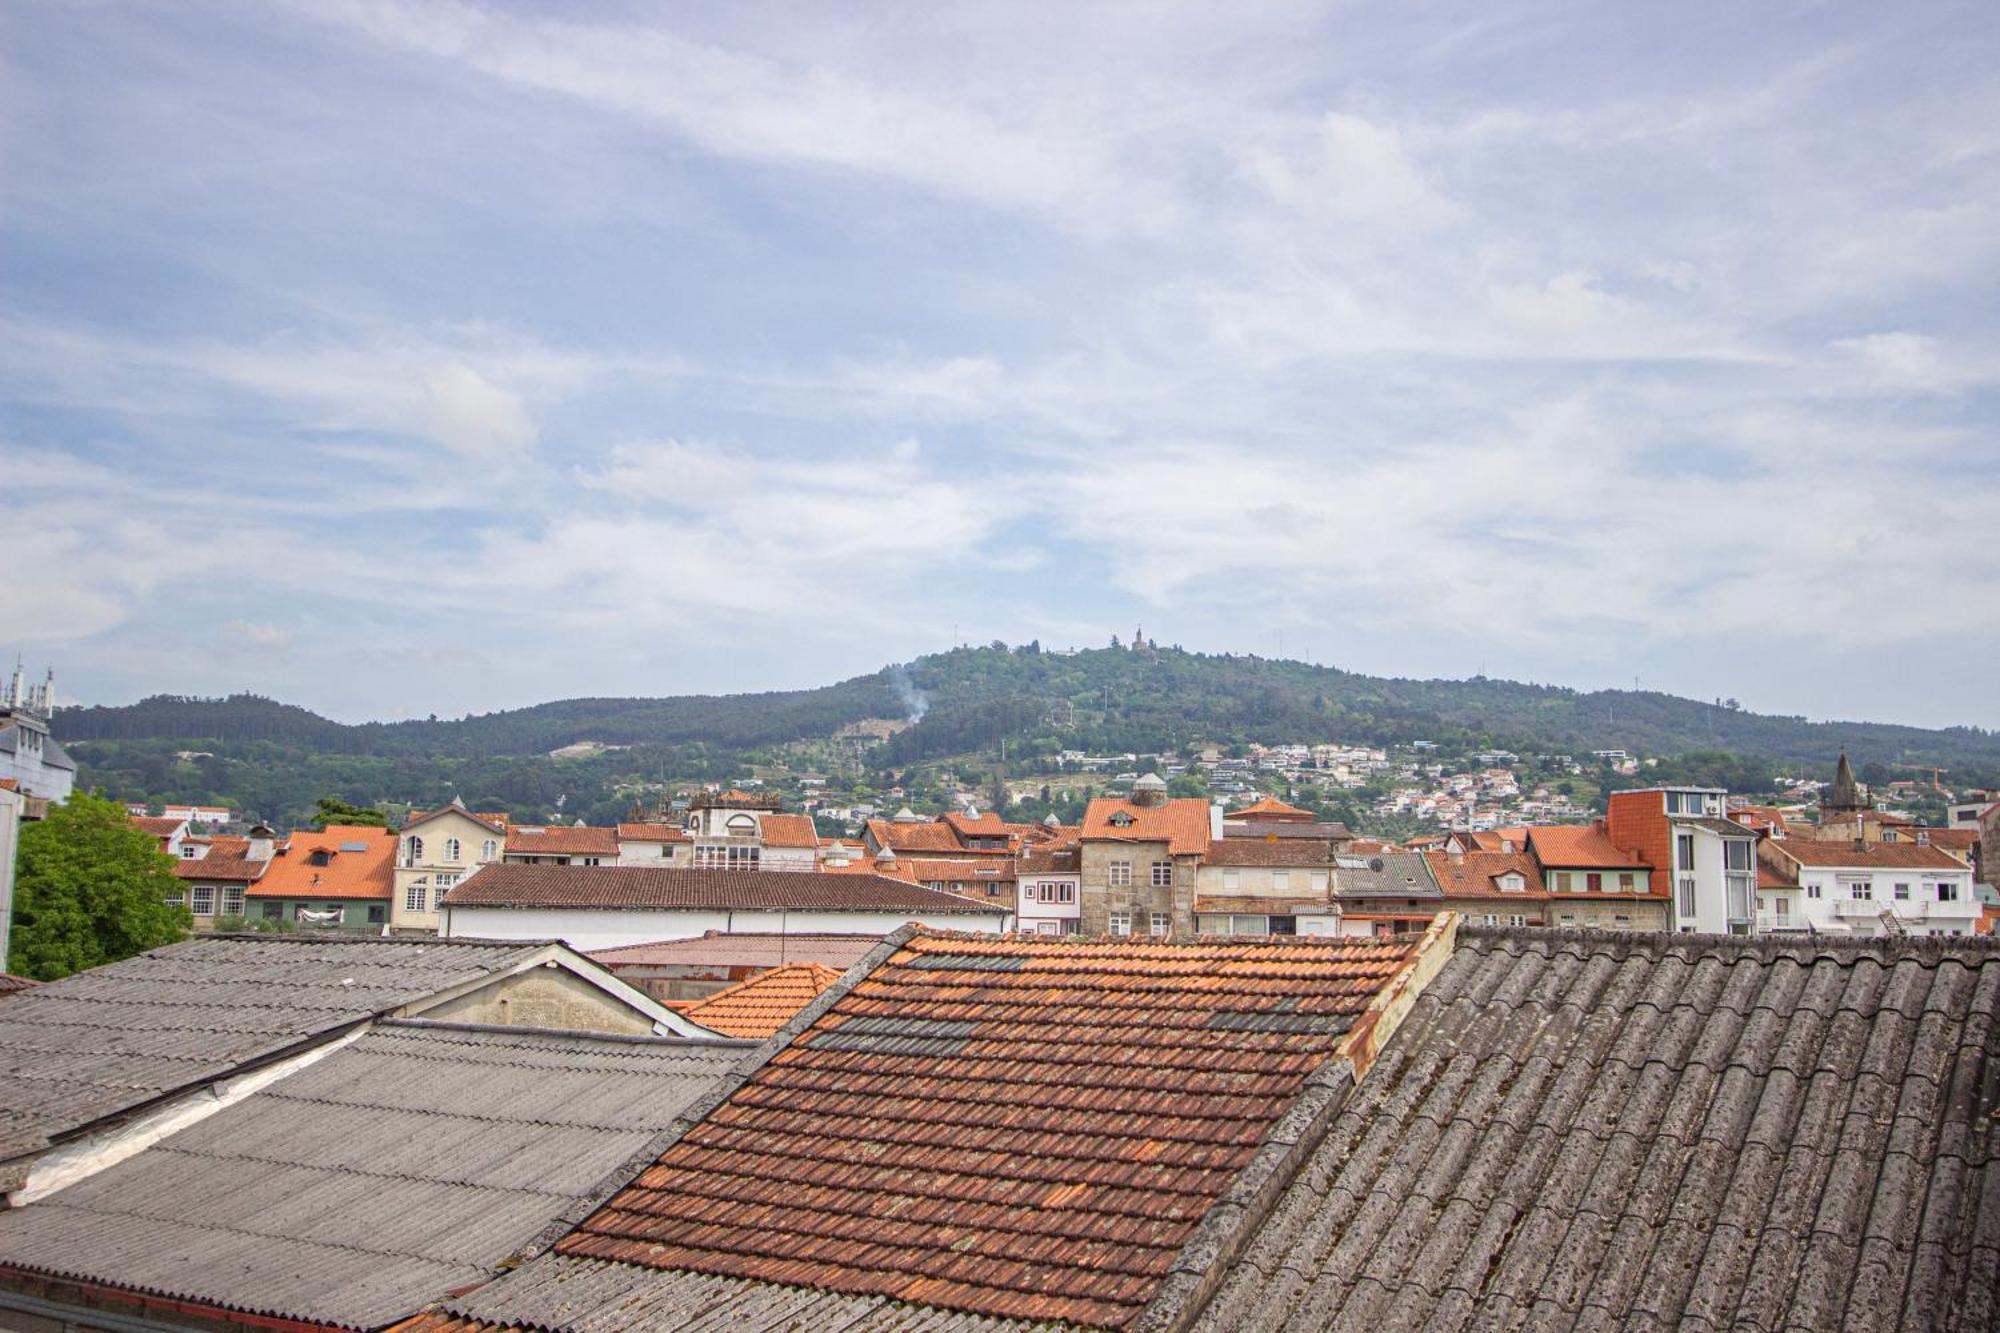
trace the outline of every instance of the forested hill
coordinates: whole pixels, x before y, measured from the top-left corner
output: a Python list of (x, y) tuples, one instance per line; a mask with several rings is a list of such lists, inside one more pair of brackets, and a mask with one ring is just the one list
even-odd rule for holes
[(702, 743), (726, 749), (746, 749), (831, 733), (850, 722), (869, 717), (901, 717), (907, 712), (884, 671), (812, 690), (716, 696), (572, 699), (460, 719), (346, 725), (297, 707), (246, 693), (217, 700), (158, 695), (128, 706), (80, 708), (61, 712), (55, 729), (60, 739), (73, 741), (186, 740), (234, 744), (262, 742), (335, 754), (387, 757), (484, 757), (541, 754), (581, 740), (617, 745)]
[(1096, 650), (1067, 655), (1035, 651), (1029, 649), (963, 649), (918, 660), (910, 673), (931, 704), (923, 720), (891, 740), (886, 757), (893, 762), (988, 748), (1005, 736), (1021, 754), (1055, 746), (1138, 753), (1195, 741), (1342, 741), (1380, 743), (1432, 740), (1455, 748), (1467, 744), (1543, 752), (1621, 748), (1652, 755), (1718, 750), (1798, 762), (1830, 763), (1841, 751), (1878, 763), (1924, 762), (2000, 774), (2000, 733), (1967, 726), (1940, 730), (1862, 722), (1815, 723), (1645, 691), (1590, 692), (1475, 677), (1468, 680), (1412, 680), (1372, 677), (1299, 662), (1153, 648)]
[(898, 685), (913, 680), (928, 708), (920, 722), (889, 741), (883, 759), (892, 763), (991, 749), (1006, 741), (1012, 756), (1066, 748), (1144, 752), (1196, 741), (1436, 741), (1454, 748), (1471, 744), (1546, 752), (1622, 748), (1655, 755), (1718, 750), (1790, 761), (1826, 763), (1844, 749), (1859, 761), (1939, 763), (1959, 773), (2000, 772), (2000, 733), (1969, 727), (1936, 730), (1862, 722), (1813, 723), (1650, 692), (1591, 692), (1495, 680), (1409, 680), (1372, 677), (1298, 662), (1153, 648), (1096, 650), (1066, 655), (998, 646), (955, 650), (818, 689), (744, 695), (569, 700), (461, 719), (344, 725), (293, 706), (246, 694), (213, 701), (159, 695), (130, 706), (81, 708), (61, 713), (56, 730), (62, 740), (262, 742), (330, 754), (438, 758), (537, 755), (582, 740), (618, 745), (701, 745), (737, 752), (830, 733), (865, 717), (903, 717), (910, 709)]

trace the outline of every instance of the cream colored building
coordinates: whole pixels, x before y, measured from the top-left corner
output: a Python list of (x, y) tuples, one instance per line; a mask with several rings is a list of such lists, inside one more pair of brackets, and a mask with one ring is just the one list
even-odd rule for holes
[(395, 930), (436, 931), (440, 925), (435, 905), (441, 896), (478, 867), (503, 858), (507, 836), (505, 816), (493, 814), (474, 814), (455, 797), (451, 805), (413, 817), (403, 828), (395, 862), (390, 924)]

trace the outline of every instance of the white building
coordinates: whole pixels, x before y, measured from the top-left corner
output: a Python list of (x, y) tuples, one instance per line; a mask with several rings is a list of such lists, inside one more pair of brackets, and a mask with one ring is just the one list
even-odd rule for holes
[(75, 764), (50, 734), (50, 722), (56, 707), (52, 671), (41, 686), (27, 687), (19, 663), (0, 700), (0, 779), (12, 779), (22, 795), (59, 804), (66, 801), (75, 783)]
[(1050, 935), (1072, 934), (1081, 931), (1081, 877), (1080, 854), (1075, 846), (1052, 850), (1026, 848), (1016, 862), (1017, 888), (1017, 928), (1020, 932)]
[(389, 921), (398, 930), (436, 930), (438, 926), (436, 903), (461, 879), (483, 865), (499, 860), (505, 854), (508, 832), (504, 816), (494, 813), (474, 814), (456, 796), (448, 806), (415, 815), (402, 827), (395, 863)]
[(1983, 911), (1973, 891), (1973, 871), (1939, 848), (1913, 843), (1857, 843), (1788, 838), (1769, 840), (1759, 849), (1760, 857), (1777, 878), (1796, 884), (1804, 928), (1817, 932), (1858, 936), (1893, 934), (1948, 936), (1973, 934)]

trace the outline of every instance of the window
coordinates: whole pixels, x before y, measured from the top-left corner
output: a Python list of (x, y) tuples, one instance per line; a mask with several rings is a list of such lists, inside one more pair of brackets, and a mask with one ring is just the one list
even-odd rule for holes
[(1631, 872), (1624, 872), (1619, 875), (1619, 886), (1620, 892), (1630, 893), (1636, 891), (1636, 874)]
[(1238, 890), (1241, 886), (1241, 878), (1240, 871), (1232, 869), (1225, 869), (1222, 874), (1222, 886), (1227, 891)]
[(1173, 868), (1171, 860), (1154, 860), (1151, 865), (1151, 877), (1150, 882), (1153, 887), (1170, 887), (1173, 882)]
[(1109, 933), (1114, 936), (1128, 936), (1131, 932), (1131, 914), (1127, 912), (1114, 912), (1109, 915)]
[(1271, 878), (1271, 888), (1273, 893), (1282, 894), (1289, 891), (1289, 871), (1273, 871)]
[(1168, 937), (1171, 932), (1171, 919), (1168, 913), (1160, 912), (1150, 913), (1149, 930), (1150, 935), (1154, 937)]
[(1311, 891), (1316, 894), (1323, 893), (1329, 889), (1329, 876), (1327, 871), (1311, 871), (1309, 875), (1309, 883)]
[(177, 889), (164, 895), (164, 902), (170, 906), (184, 906), (187, 902), (187, 891), (183, 889)]
[(1806, 886), (1806, 895), (1809, 899), (1816, 900), (1822, 898), (1821, 885), (1817, 882), (1809, 882)]
[(1570, 872), (1555, 872), (1555, 889), (1559, 892), (1571, 892), (1573, 876)]
[(379, 904), (369, 905), (367, 912), (367, 919), (370, 924), (382, 924), (386, 918), (386, 908)]
[[(731, 844), (707, 844), (698, 846), (694, 849), (693, 866), (698, 869), (757, 869), (760, 863), (761, 849), (753, 845)], [(586, 863), (596, 864), (597, 858), (589, 858)]]
[(586, 856), (579, 858), (579, 863), (586, 866), (596, 866), (601, 864), (601, 858), (596, 856)]
[(199, 848), (197, 844), (185, 843), (180, 847), (180, 854), (183, 859), (196, 859)]
[(1037, 932), (1044, 935), (1056, 935), (1062, 932), (1062, 923), (1053, 921), (1044, 921), (1037, 924)]
[(210, 885), (195, 885), (192, 890), (192, 910), (194, 915), (205, 917), (214, 916), (214, 888)]
[(1910, 885), (1905, 881), (1894, 884), (1893, 895), (1896, 900), (1905, 901), (1910, 900)]
[(1872, 881), (1863, 880), (1849, 882), (1849, 897), (1854, 900), (1872, 900)]
[(1743, 872), (1751, 870), (1752, 846), (1750, 842), (1739, 839), (1724, 840), (1724, 862), (1726, 870)]
[(1488, 913), (1481, 916), (1482, 924), (1489, 926), (1496, 926), (1499, 922), (1499, 918), (1497, 914)]
[(261, 904), (261, 916), (266, 920), (281, 920), (283, 916), (283, 903), (279, 901), (268, 901)]
[(414, 866), (422, 863), (424, 855), (424, 840), (418, 836), (411, 836), (406, 841), (406, 865)]
[(1564, 927), (1574, 927), (1576, 919), (1574, 914), (1564, 913), (1559, 916), (1559, 924)]
[(1696, 882), (1693, 876), (1681, 876), (1679, 884), (1680, 913), (1685, 918), (1693, 918), (1696, 914)]
[(1682, 871), (1688, 871), (1694, 868), (1695, 851), (1694, 853), (1695, 839), (1691, 833), (1683, 833), (1676, 836), (1676, 868)]
[(444, 859), (446, 863), (456, 864), (461, 862), (461, 841), (454, 837), (445, 840), (444, 847)]
[(405, 909), (409, 912), (424, 912), (428, 910), (428, 884), (426, 879), (419, 878), (406, 886)]
[(1587, 892), (1598, 893), (1603, 892), (1604, 886), (1604, 876), (1600, 873), (1593, 872), (1586, 875)]
[(1516, 914), (1508, 916), (1508, 925), (1516, 927), (1523, 927), (1528, 924), (1528, 920), (1526, 916), (1521, 914)]
[(1126, 887), (1132, 885), (1132, 862), (1128, 860), (1111, 860), (1107, 866), (1108, 884), (1113, 887)]
[(224, 886), (222, 893), (222, 916), (242, 916), (244, 912), (244, 889), (241, 884)]
[(1631, 918), (1627, 915), (1614, 915), (1612, 919), (1615, 926), (1619, 928), (1629, 928)]
[(1957, 883), (1949, 881), (1941, 881), (1936, 884), (1937, 901), (1941, 903), (1957, 901)]

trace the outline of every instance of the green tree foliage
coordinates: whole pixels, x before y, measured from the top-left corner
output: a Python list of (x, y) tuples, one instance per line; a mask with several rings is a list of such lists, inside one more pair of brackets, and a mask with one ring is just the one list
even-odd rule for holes
[(353, 804), (335, 797), (322, 797), (317, 801), (312, 823), (322, 830), (330, 825), (388, 827), (388, 815), (377, 808)]
[(46, 820), (23, 825), (20, 839), (13, 930), (7, 970), (36, 979), (51, 980), (174, 942), (188, 931), (192, 920), (185, 908), (166, 905), (166, 897), (180, 889), (171, 858), (159, 850), (156, 840), (132, 825), (121, 805), (97, 796), (78, 793), (63, 805), (52, 807)]

